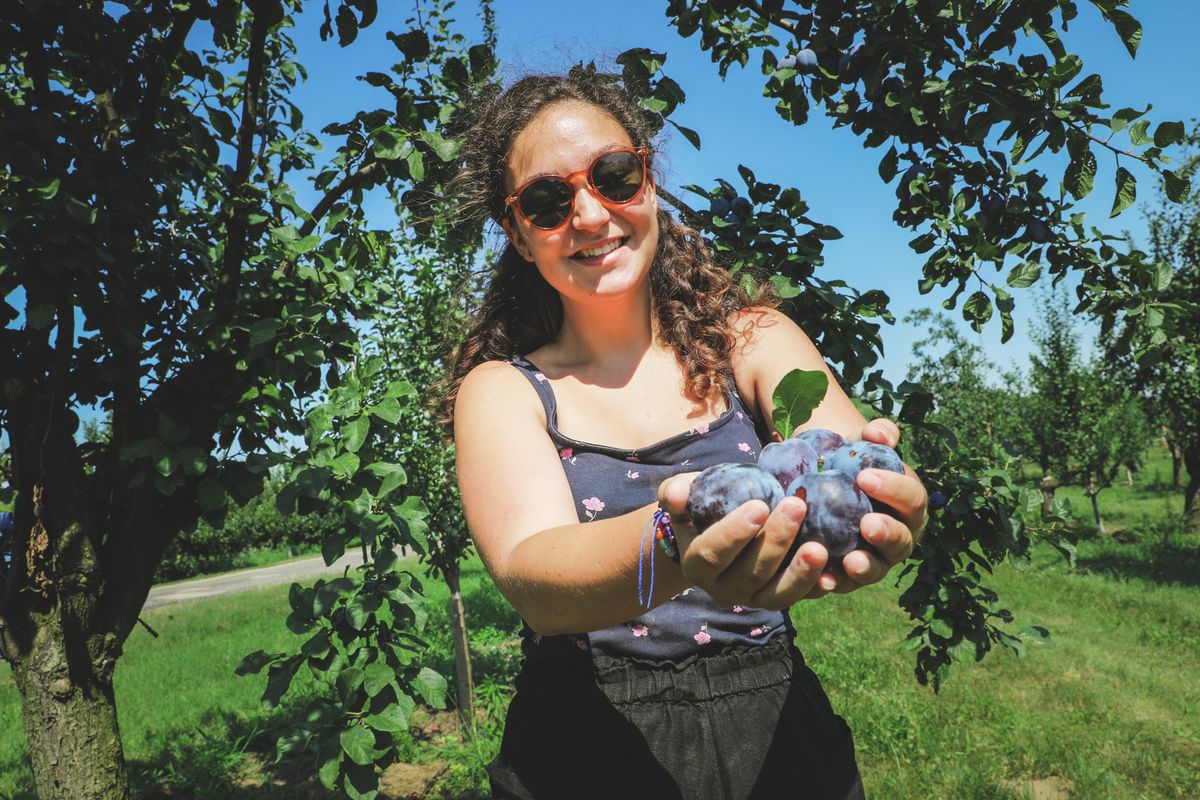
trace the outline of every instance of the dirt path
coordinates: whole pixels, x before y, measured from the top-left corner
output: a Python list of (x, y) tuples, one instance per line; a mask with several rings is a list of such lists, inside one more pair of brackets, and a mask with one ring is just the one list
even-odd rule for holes
[[(321, 555), (260, 567), (246, 569), (156, 586), (151, 589), (142, 610), (149, 610), (161, 606), (279, 584), (305, 580), (329, 573), (340, 573), (347, 567), (353, 568), (362, 564), (362, 551), (357, 549), (349, 552), (330, 566), (326, 566)], [(397, 554), (402, 558), (408, 554), (402, 549), (398, 549)]]

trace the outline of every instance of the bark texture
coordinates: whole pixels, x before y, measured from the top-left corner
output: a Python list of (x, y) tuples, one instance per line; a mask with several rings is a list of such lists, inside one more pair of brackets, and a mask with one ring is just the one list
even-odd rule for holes
[(456, 562), (446, 572), (445, 579), (450, 590), (449, 613), (452, 626), (455, 652), (457, 701), (459, 710), (464, 722), (473, 727), (475, 717), (473, 700), (474, 696), (473, 672), (469, 647), (469, 638), (465, 615), (465, 607), (461, 591), (459, 566)]

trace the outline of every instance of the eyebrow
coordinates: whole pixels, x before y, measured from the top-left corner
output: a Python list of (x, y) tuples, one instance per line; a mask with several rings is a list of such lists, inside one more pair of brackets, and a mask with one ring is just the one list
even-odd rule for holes
[[(617, 143), (612, 143), (601, 147), (591, 153), (587, 160), (588, 166), (597, 158), (605, 153), (610, 151), (631, 148), (636, 149), (636, 145)], [(537, 179), (545, 177), (565, 177), (559, 173), (551, 172), (541, 172), (526, 177), (516, 182), (517, 187), (523, 186)]]

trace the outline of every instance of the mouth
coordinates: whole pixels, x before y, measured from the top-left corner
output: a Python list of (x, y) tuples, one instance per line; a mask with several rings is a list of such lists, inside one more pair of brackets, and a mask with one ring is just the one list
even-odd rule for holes
[(593, 259), (602, 258), (625, 244), (629, 241), (629, 237), (620, 237), (602, 243), (593, 247), (585, 248), (578, 251), (570, 257), (577, 260), (585, 261)]

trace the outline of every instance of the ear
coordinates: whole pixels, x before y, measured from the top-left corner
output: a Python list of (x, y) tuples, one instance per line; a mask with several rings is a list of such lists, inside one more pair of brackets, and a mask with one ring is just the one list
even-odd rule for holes
[(657, 193), (653, 175), (647, 175), (647, 186), (646, 191), (653, 208), (656, 212), (658, 210)]
[(501, 224), (510, 242), (521, 256), (527, 261), (533, 262), (532, 250), (529, 245), (523, 233), (519, 231), (518, 227), (510, 215), (501, 220)]

